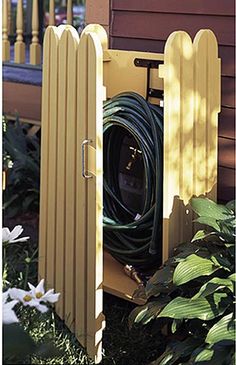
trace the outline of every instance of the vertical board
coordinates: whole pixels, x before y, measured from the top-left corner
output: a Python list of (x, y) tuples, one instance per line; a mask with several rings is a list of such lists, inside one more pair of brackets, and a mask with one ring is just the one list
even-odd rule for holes
[(41, 152), (40, 175), (40, 208), (39, 231), (39, 265), (38, 269), (40, 278), (46, 278), (46, 267), (47, 245), (46, 239), (47, 235), (47, 212), (48, 190), (48, 154), (49, 134), (48, 130), (49, 122), (49, 110), (50, 104), (49, 100), (50, 88), (50, 57), (51, 35), (51, 28), (47, 28), (44, 38), (44, 59), (43, 68), (42, 91), (42, 107), (41, 134)]
[(78, 90), (77, 95), (77, 124), (78, 126), (76, 134), (77, 138), (76, 167), (76, 239), (75, 255), (76, 261), (75, 273), (76, 277), (75, 290), (75, 299), (76, 303), (75, 310), (76, 317), (75, 319), (76, 335), (82, 345), (86, 348), (87, 314), (87, 274), (86, 270), (87, 256), (87, 246), (86, 248), (87, 236), (86, 220), (87, 214), (87, 206), (86, 202), (87, 196), (87, 182), (82, 175), (82, 163), (81, 148), (83, 141), (87, 139), (87, 114), (88, 110), (87, 77), (87, 65), (88, 61), (87, 52), (87, 36), (83, 35), (79, 43), (78, 56), (78, 63), (77, 86)]
[(62, 34), (59, 44), (58, 83), (58, 113), (59, 117), (58, 120), (57, 143), (57, 176), (56, 178), (57, 182), (56, 199), (57, 203), (56, 226), (55, 258), (56, 262), (56, 269), (55, 286), (56, 290), (62, 294), (59, 301), (56, 305), (56, 310), (59, 316), (64, 320), (64, 306), (65, 298), (64, 294), (65, 286), (65, 250), (65, 204), (66, 184), (65, 179), (66, 157), (66, 111), (67, 89), (66, 85), (67, 75), (67, 57), (65, 57), (65, 51), (67, 54), (68, 32), (64, 31)]
[(56, 198), (57, 182), (56, 178), (57, 164), (57, 160), (56, 156), (57, 152), (57, 128), (58, 106), (58, 44), (60, 35), (55, 27), (51, 27), (50, 64), (50, 69), (54, 71), (50, 73), (50, 84), (49, 101), (50, 101), (48, 125), (48, 178), (47, 185), (48, 183), (47, 212), (47, 239), (46, 237), (47, 245), (46, 270), (46, 279), (48, 287), (55, 287), (55, 254), (56, 232), (56, 213), (57, 215)]
[(200, 33), (197, 34), (199, 35), (195, 37), (194, 44), (194, 65), (195, 87), (195, 105), (194, 112), (195, 110), (194, 123), (194, 192), (196, 196), (201, 195), (203, 191), (207, 191), (207, 132), (207, 85), (207, 80), (206, 76), (207, 72), (207, 61), (208, 55), (205, 51), (207, 46), (207, 39), (200, 39)]
[(89, 102), (88, 111), (88, 138), (92, 140), (91, 145), (96, 151), (95, 167), (96, 175), (88, 179), (87, 214), (87, 281), (87, 347), (88, 353), (92, 355), (96, 363), (100, 362), (102, 358), (102, 332), (104, 323), (104, 317), (102, 313), (103, 307), (103, 292), (102, 288), (103, 278), (103, 248), (102, 235), (103, 231), (102, 218), (102, 211), (103, 207), (102, 196), (103, 187), (102, 183), (103, 165), (103, 152), (102, 147), (103, 127), (103, 53), (101, 44), (98, 36), (94, 33), (89, 33), (87, 37), (88, 41), (88, 98)]
[(75, 211), (76, 203), (75, 199), (76, 193), (75, 189), (76, 169), (76, 130), (77, 90), (77, 51), (79, 39), (78, 34), (74, 28), (68, 27), (67, 64), (67, 93), (66, 130), (66, 188), (65, 211), (65, 269), (65, 320), (70, 329), (74, 332), (75, 312), (75, 302), (74, 298), (75, 282), (75, 243), (75, 232), (76, 228), (75, 215)]
[[(197, 174), (196, 185), (197, 195), (202, 194), (201, 188), (197, 185), (201, 185), (201, 180), (204, 180), (205, 184), (205, 192), (209, 198), (216, 200), (217, 188), (217, 161), (218, 139), (218, 114), (220, 111), (221, 80), (220, 82), (221, 69), (221, 63), (218, 57), (218, 47), (216, 38), (214, 34), (211, 30), (202, 30), (197, 33), (194, 40), (195, 62), (195, 68), (196, 86), (195, 91), (196, 95), (199, 99), (195, 106), (196, 114), (201, 115), (200, 122), (202, 126), (202, 130), (199, 125), (199, 118), (195, 119), (195, 128), (196, 140), (198, 141), (195, 156), (197, 160), (196, 167), (196, 176)], [(205, 179), (199, 176), (199, 172), (201, 164), (201, 157), (198, 153), (200, 145), (205, 158), (204, 161)], [(205, 141), (204, 152), (202, 147), (201, 137)], [(203, 110), (201, 108), (203, 104)]]
[(188, 205), (188, 200), (192, 193), (193, 177), (193, 165), (192, 161), (193, 149), (193, 51), (191, 39), (187, 33), (180, 31), (171, 34), (167, 41), (165, 46), (164, 65), (160, 67), (159, 75), (164, 78), (164, 169), (163, 192), (163, 260), (165, 261), (169, 255), (169, 251), (178, 243), (182, 242), (186, 236), (190, 236), (192, 232), (191, 215), (184, 205)]

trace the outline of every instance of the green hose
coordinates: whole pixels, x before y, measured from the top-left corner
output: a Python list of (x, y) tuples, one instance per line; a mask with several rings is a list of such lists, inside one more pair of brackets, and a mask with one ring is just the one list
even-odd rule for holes
[[(104, 240), (104, 246), (117, 260), (123, 264), (129, 264), (142, 271), (149, 271), (157, 267), (161, 264), (162, 252), (162, 216), (163, 152), (163, 114), (161, 108), (153, 105), (148, 102), (141, 96), (133, 92), (129, 93), (127, 92), (112, 98), (104, 104), (103, 134), (104, 154), (104, 210), (103, 214)], [(141, 152), (144, 169), (145, 188), (143, 210), (137, 220), (136, 213), (126, 206), (122, 199), (119, 183), (119, 169), (120, 153), (124, 138), (127, 134), (131, 135), (137, 143)]]

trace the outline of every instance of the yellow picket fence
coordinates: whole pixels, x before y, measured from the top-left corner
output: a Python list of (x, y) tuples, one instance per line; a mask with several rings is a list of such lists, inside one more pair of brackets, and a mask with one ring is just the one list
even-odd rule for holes
[[(101, 362), (102, 332), (105, 324), (102, 304), (103, 289), (127, 299), (132, 299), (132, 294), (125, 292), (133, 288), (133, 283), (126, 286), (126, 280), (131, 280), (124, 276), (124, 281), (116, 278), (111, 269), (108, 282), (103, 275), (106, 270), (103, 261), (102, 220), (102, 179), (103, 169), (102, 116), (103, 100), (124, 91), (134, 91), (145, 97), (147, 70), (134, 64), (135, 58), (165, 62), (159, 68), (151, 70), (151, 87), (164, 90), (164, 157), (163, 232), (163, 261), (167, 258), (177, 244), (192, 237), (194, 227), (189, 200), (192, 196), (205, 194), (216, 200), (217, 164), (217, 120), (220, 109), (220, 61), (218, 57), (217, 42), (213, 33), (207, 29), (199, 31), (193, 42), (187, 33), (180, 31), (172, 33), (166, 42), (164, 54), (114, 50), (108, 49), (107, 36), (105, 31), (100, 25), (90, 25), (85, 28), (80, 39), (75, 29), (70, 26), (49, 27), (46, 32), (44, 44), (42, 114), (41, 179), (40, 212), (39, 275), (45, 278), (48, 285), (61, 293), (61, 298), (56, 308), (57, 312), (74, 333), (96, 363)], [(149, 99), (156, 103), (161, 100)]]

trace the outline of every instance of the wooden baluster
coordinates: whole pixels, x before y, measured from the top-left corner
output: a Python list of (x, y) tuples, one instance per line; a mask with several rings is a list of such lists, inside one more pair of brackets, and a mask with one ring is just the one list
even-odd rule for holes
[(54, 26), (55, 24), (55, 2), (54, 0), (50, 0), (49, 7), (49, 25)]
[(10, 59), (10, 43), (8, 39), (8, 4), (7, 0), (3, 0), (3, 10), (2, 29), (2, 60), (5, 61), (9, 61)]
[(38, 4), (38, 0), (33, 0), (32, 17), (32, 42), (30, 46), (30, 64), (35, 65), (37, 65), (41, 63), (41, 45), (39, 44), (39, 40), (38, 36), (39, 32), (39, 23)]
[(14, 51), (15, 55), (14, 60), (15, 63), (25, 63), (25, 44), (23, 41), (23, 23), (24, 25), (23, 18), (23, 0), (18, 0), (17, 7), (16, 29), (17, 36), (15, 45), (14, 47)]
[(67, 24), (73, 25), (73, 13), (72, 4), (72, 0), (68, 0), (67, 3)]
[(8, 2), (8, 35), (11, 35), (13, 33), (12, 30), (11, 14), (11, 0), (6, 1)]

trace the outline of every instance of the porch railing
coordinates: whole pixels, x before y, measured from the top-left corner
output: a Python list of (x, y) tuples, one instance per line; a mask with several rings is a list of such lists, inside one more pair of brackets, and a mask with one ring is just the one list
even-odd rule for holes
[[(23, 34), (24, 32), (24, 21), (23, 4), (23, 0), (17, 0), (16, 19), (16, 39), (14, 43), (14, 63), (21, 64), (26, 63), (26, 46)], [(41, 57), (42, 47), (39, 41), (39, 13), (38, 0), (32, 0), (32, 12), (31, 16), (32, 22), (32, 37), (29, 49), (30, 54), (29, 61), (31, 65), (41, 65)], [(9, 36), (12, 34), (13, 28), (12, 5), (11, 0), (3, 0), (2, 4), (3, 6), (2, 31), (2, 61), (5, 62), (10, 61), (10, 43)], [(55, 0), (49, 0), (49, 25), (55, 25)], [(67, 0), (67, 24), (72, 24), (73, 20), (73, 11), (72, 0)]]

